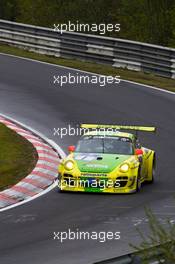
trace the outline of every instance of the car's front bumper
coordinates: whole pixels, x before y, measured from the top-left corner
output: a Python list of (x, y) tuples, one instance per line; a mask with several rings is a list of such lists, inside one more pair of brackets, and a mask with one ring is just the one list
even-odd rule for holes
[[(119, 178), (120, 180), (121, 186), (116, 185), (116, 180), (108, 178), (104, 180), (109, 181), (110, 181), (110, 183), (113, 181), (114, 184), (111, 184), (109, 185), (111, 186), (104, 185), (100, 183), (101, 184), (84, 184), (84, 181), (82, 185), (82, 177), (77, 178), (76, 176), (75, 178), (73, 177), (69, 178), (69, 182), (67, 177), (60, 176), (58, 180), (58, 186), (60, 190), (65, 191), (81, 192), (110, 193), (132, 193), (136, 191), (136, 176), (134, 176), (132, 181), (130, 181), (130, 178), (125, 176), (123, 180), (121, 180), (120, 178), (122, 177), (117, 177)], [(96, 178), (98, 182), (104, 179)], [(85, 180), (89, 180), (87, 177)], [(126, 179), (127, 177), (127, 181)]]

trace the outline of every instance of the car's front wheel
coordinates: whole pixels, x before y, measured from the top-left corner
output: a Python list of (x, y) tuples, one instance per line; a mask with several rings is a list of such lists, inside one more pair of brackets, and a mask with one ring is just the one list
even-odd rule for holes
[(141, 178), (139, 174), (137, 177), (136, 190), (136, 192), (140, 192), (142, 183), (141, 182)]
[(141, 177), (140, 173), (140, 169), (139, 169), (137, 177), (136, 190), (136, 192), (140, 192), (140, 191), (142, 187)]

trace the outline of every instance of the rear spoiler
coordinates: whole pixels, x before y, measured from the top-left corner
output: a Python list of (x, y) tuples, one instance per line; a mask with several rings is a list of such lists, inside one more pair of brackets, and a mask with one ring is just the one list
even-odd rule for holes
[(156, 132), (156, 127), (144, 126), (132, 126), (116, 125), (110, 125), (94, 124), (81, 124), (81, 128), (90, 129), (107, 129), (109, 128), (119, 130), (121, 129), (126, 130), (142, 131), (147, 132)]

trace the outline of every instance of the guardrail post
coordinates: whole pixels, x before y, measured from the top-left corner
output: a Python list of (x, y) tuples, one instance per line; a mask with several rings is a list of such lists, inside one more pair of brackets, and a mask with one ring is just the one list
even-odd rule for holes
[(173, 59), (171, 60), (172, 66), (171, 64), (172, 71), (171, 69), (172, 75), (172, 77), (170, 78), (175, 79), (175, 59)]

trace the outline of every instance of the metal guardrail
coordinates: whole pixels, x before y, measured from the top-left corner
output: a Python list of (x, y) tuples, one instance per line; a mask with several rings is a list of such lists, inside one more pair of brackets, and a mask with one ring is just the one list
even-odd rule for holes
[[(118, 257), (105, 260), (93, 263), (94, 264), (143, 264), (143, 259), (139, 258), (141, 257), (135, 256), (132, 254), (128, 254), (130, 255), (126, 255)], [(146, 263), (153, 264), (160, 264), (160, 263), (157, 259), (156, 256), (153, 256), (149, 258)], [(162, 261), (161, 263), (165, 263), (162, 257), (161, 262)], [(159, 256), (160, 257), (161, 259), (161, 256)], [(173, 263), (168, 263), (171, 264)], [(167, 262), (166, 264), (168, 264)], [(157, 256), (158, 258), (158, 255)]]
[(64, 32), (63, 34), (53, 29), (12, 22), (4, 20), (0, 20), (0, 42), (15, 46), (35, 52), (64, 58), (75, 59), (105, 64), (120, 68), (126, 68), (130, 70), (147, 72), (166, 77), (175, 79), (175, 49), (154, 45), (138, 42), (115, 38), (105, 37), (94, 35), (69, 32)]
[[(125, 255), (114, 258), (108, 259), (93, 263), (94, 264), (141, 264), (145, 263), (152, 264), (158, 264), (163, 263), (167, 264), (171, 264), (175, 263), (171, 261), (171, 262), (164, 259), (164, 255), (160, 245), (157, 245), (141, 251)], [(165, 242), (164, 246), (165, 245), (169, 247), (173, 246), (172, 245), (172, 242)]]

